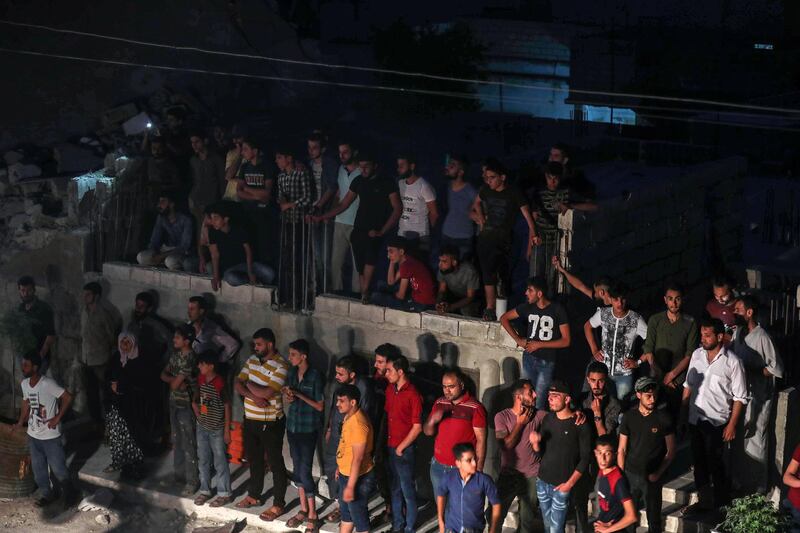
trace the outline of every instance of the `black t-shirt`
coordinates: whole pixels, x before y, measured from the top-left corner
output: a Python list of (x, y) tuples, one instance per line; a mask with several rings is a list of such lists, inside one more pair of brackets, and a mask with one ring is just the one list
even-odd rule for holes
[[(516, 311), (520, 318), (527, 323), (527, 339), (537, 341), (553, 341), (561, 339), (560, 325), (569, 323), (565, 308), (559, 303), (552, 302), (542, 310), (535, 304), (524, 303), (516, 307)], [(548, 361), (554, 361), (559, 349), (548, 348), (536, 350), (533, 355), (538, 358)]]
[(220, 276), (229, 268), (246, 262), (246, 254), (244, 248), (245, 243), (249, 244), (250, 240), (245, 231), (237, 226), (231, 226), (228, 233), (217, 230), (213, 228), (209, 228), (208, 234), (210, 244), (216, 244), (219, 251), (219, 260)]
[(666, 446), (665, 437), (675, 432), (671, 417), (665, 410), (657, 409), (645, 418), (637, 407), (625, 412), (619, 429), (620, 435), (626, 435), (628, 439), (627, 450), (625, 458), (625, 470), (636, 474), (645, 475), (655, 472), (666, 454)]
[(623, 518), (625, 513), (623, 503), (631, 500), (632, 496), (629, 484), (623, 473), (616, 465), (609, 473), (603, 474), (601, 471), (598, 476), (597, 487), (597, 495), (599, 506), (598, 521), (606, 523), (613, 523), (617, 522)]
[(526, 205), (526, 199), (520, 191), (513, 187), (507, 187), (501, 191), (495, 191), (484, 185), (479, 191), (483, 212), (487, 217), (480, 236), (509, 239), (518, 215), (520, 215), (520, 208)]
[[(55, 335), (54, 316), (52, 309), (48, 304), (36, 298), (32, 303), (30, 309), (26, 309), (25, 304), (21, 303), (18, 308), (19, 311), (27, 315), (30, 322), (31, 333), (36, 340), (36, 351), (39, 352), (44, 344), (47, 337)], [(50, 350), (46, 355), (50, 356)]]
[[(248, 161), (244, 161), (240, 168), (238, 177), (244, 181), (248, 187), (263, 189), (270, 189), (274, 188), (275, 179), (274, 172), (262, 161), (258, 161), (255, 165)], [(267, 203), (249, 200), (243, 200), (242, 203), (248, 205), (260, 207), (266, 207)]]
[(591, 434), (588, 424), (576, 425), (573, 417), (563, 420), (559, 419), (555, 413), (550, 412), (543, 419), (540, 432), (542, 437), (541, 445), (542, 457), (539, 472), (539, 478), (552, 485), (558, 485), (567, 481), (574, 471), (577, 470), (585, 474), (590, 460)]
[(380, 230), (386, 222), (392, 212), (392, 208), (389, 196), (393, 193), (399, 193), (398, 185), (396, 181), (376, 176), (369, 178), (358, 176), (350, 183), (350, 190), (357, 194), (359, 198), (359, 205), (354, 222), (354, 229), (363, 231)]

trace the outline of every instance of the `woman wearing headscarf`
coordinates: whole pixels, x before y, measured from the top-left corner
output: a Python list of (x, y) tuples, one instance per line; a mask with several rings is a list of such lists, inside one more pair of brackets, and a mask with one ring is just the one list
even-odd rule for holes
[(112, 462), (106, 471), (121, 471), (124, 476), (141, 477), (141, 468), (144, 456), (143, 452), (152, 442), (152, 422), (157, 415), (159, 407), (159, 396), (153, 392), (158, 386), (158, 368), (156, 363), (140, 355), (138, 337), (132, 331), (123, 331), (118, 338), (117, 356), (112, 358), (110, 371), (111, 377), (112, 405), (107, 418), (108, 431)]

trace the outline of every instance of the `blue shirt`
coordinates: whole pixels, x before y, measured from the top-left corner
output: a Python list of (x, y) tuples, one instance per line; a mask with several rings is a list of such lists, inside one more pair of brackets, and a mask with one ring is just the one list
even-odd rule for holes
[(473, 222), (469, 217), (470, 210), (477, 194), (476, 189), (468, 183), (460, 190), (453, 192), (452, 187), (448, 186), (447, 193), (447, 198), (448, 210), (442, 226), (442, 234), (450, 238), (463, 239), (473, 238), (475, 232), (475, 226)]
[[(360, 168), (356, 167), (352, 172), (348, 172), (345, 166), (341, 165), (338, 171), (337, 186), (338, 184), (338, 199), (341, 202), (350, 190), (350, 186), (354, 179), (360, 175)], [(335, 222), (348, 225), (354, 225), (356, 215), (360, 201), (358, 196), (351, 205), (344, 211), (335, 217)]]
[(496, 487), (491, 477), (481, 472), (477, 472), (464, 483), (457, 468), (446, 473), (437, 496), (447, 496), (447, 503), (445, 513), (445, 522), (446, 528), (458, 532), (465, 528), (483, 530), (486, 524), (484, 515), (485, 497), (492, 506), (500, 503)]
[(175, 213), (175, 222), (171, 223), (166, 215), (158, 215), (150, 240), (150, 249), (154, 251), (160, 250), (163, 245), (175, 248), (174, 252), (188, 253), (192, 250), (193, 228), (193, 223), (190, 217), (182, 213)]

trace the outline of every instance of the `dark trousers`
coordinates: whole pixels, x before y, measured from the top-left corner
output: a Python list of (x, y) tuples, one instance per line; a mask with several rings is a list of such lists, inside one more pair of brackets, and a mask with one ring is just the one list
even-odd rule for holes
[(248, 496), (261, 501), (263, 491), (265, 467), (264, 462), (265, 451), (273, 478), (273, 505), (284, 507), (288, 481), (287, 474), (282, 452), (285, 429), (285, 418), (272, 422), (264, 422), (245, 419), (243, 431), (244, 444), (249, 464), (250, 479), (248, 485)]
[(630, 472), (626, 472), (626, 476), (628, 480), (635, 505), (637, 509), (645, 508), (647, 517), (648, 529), (650, 533), (661, 533), (662, 529), (662, 520), (661, 516), (662, 504), (662, 484), (659, 482), (654, 483), (649, 481), (646, 474), (639, 474)]
[(95, 424), (100, 425), (104, 425), (104, 414), (106, 410), (107, 395), (106, 388), (108, 381), (106, 377), (107, 371), (107, 365), (96, 365), (92, 366), (86, 365), (82, 365), (85, 378), (88, 409), (90, 417)]
[(588, 509), (589, 496), (593, 489), (593, 485), (597, 475), (597, 469), (595, 465), (590, 465), (587, 472), (580, 477), (570, 493), (571, 501), (575, 514), (576, 529), (577, 533), (589, 533), (593, 531), (589, 524)]
[(725, 446), (722, 437), (724, 425), (717, 427), (706, 421), (698, 421), (696, 425), (690, 425), (691, 447), (694, 460), (694, 473), (695, 485), (702, 495), (704, 489), (713, 484), (713, 506), (718, 507), (728, 503), (730, 494), (729, 478), (726, 473), (723, 458)]

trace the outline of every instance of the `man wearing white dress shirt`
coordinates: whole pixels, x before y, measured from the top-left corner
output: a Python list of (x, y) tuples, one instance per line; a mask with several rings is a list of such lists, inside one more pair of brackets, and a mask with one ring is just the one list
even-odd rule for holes
[(718, 318), (701, 321), (700, 328), (701, 347), (693, 352), (688, 369), (682, 398), (681, 427), (685, 427), (688, 420), (694, 464), (694, 476), (699, 495), (699, 502), (684, 508), (681, 512), (685, 515), (722, 506), (729, 502), (729, 478), (726, 472), (723, 457), (725, 446), (735, 439), (737, 423), (743, 415), (747, 398), (747, 386), (744, 367), (740, 359), (723, 345), (724, 325)]

